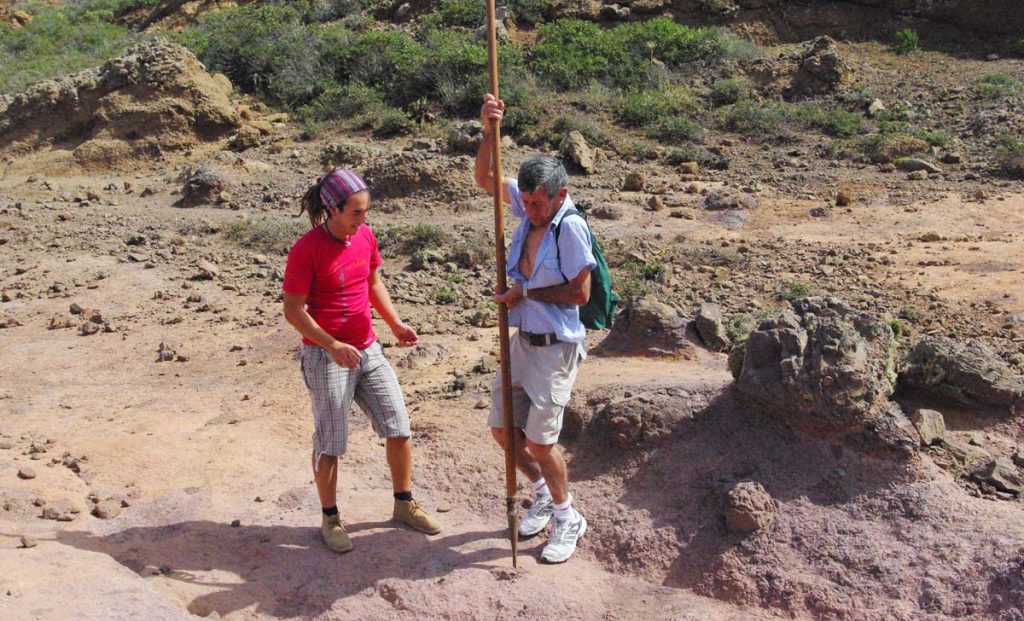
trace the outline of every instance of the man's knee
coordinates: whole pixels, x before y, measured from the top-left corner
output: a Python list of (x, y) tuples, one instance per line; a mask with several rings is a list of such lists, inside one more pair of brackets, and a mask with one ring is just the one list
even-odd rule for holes
[(505, 445), (505, 432), (503, 428), (490, 427), (493, 439), (501, 446), (504, 447)]
[(555, 444), (539, 444), (527, 439), (526, 442), (526, 447), (530, 454), (535, 458), (541, 460), (545, 459), (551, 453), (555, 446)]

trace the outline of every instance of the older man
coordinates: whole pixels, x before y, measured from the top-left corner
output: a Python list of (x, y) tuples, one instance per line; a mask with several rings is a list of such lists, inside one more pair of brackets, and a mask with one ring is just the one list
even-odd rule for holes
[[(510, 342), (513, 418), (518, 435), (516, 467), (531, 480), (535, 496), (532, 506), (520, 524), (519, 533), (526, 538), (540, 533), (554, 517), (554, 523), (541, 559), (555, 564), (569, 560), (588, 525), (583, 516), (572, 507), (565, 461), (557, 445), (566, 406), (581, 362), (586, 357), (584, 346), (585, 329), (579, 318), (579, 306), (587, 303), (590, 293), (590, 271), (597, 265), (591, 247), (589, 229), (568, 195), (566, 170), (557, 159), (542, 154), (523, 161), (516, 179), (501, 179), (502, 198), (522, 220), (511, 240), (506, 267), (510, 288), (495, 295), (495, 300), (509, 308), (509, 324), (519, 329)], [(492, 193), (496, 184), (491, 166), (494, 143), (491, 121), (502, 119), (504, 103), (487, 94), (481, 111), (485, 132), (476, 160), (475, 177), (478, 186)], [(492, 402), (488, 424), (496, 441), (504, 447), (501, 374), (496, 376), (492, 386)]]

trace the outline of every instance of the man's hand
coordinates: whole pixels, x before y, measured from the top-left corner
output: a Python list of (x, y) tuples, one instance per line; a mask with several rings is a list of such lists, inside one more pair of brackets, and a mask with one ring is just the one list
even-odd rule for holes
[(491, 121), (496, 121), (501, 122), (505, 106), (504, 102), (495, 98), (492, 94), (489, 93), (484, 95), (484, 102), (480, 113), (485, 133), (491, 125)]
[(418, 343), (419, 339), (417, 334), (413, 328), (405, 323), (399, 322), (390, 327), (398, 342), (399, 347), (407, 347), (412, 346)]
[(359, 350), (353, 346), (336, 340), (327, 351), (331, 356), (335, 363), (342, 367), (351, 369), (355, 368), (360, 364), (361, 358), (361, 354)]
[(495, 293), (493, 297), (494, 301), (500, 304), (504, 304), (510, 309), (515, 307), (524, 297), (522, 287), (517, 281), (505, 293)]

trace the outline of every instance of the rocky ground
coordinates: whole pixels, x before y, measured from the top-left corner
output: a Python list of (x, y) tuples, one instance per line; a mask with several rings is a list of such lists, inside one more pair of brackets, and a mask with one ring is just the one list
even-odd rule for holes
[[(84, 160), (47, 124), (20, 129), (0, 176), (0, 418), (0, 610), (5, 618), (375, 618), (1024, 619), (1020, 397), (1024, 395), (1023, 187), (991, 172), (991, 131), (1022, 125), (1020, 110), (974, 96), (967, 84), (993, 70), (1023, 77), (1020, 61), (967, 59), (926, 51), (896, 65), (873, 43), (839, 43), (839, 50), (876, 97), (956, 139), (925, 159), (939, 170), (912, 171), (832, 152), (815, 140), (753, 141), (730, 135), (708, 137), (707, 148), (730, 162), (727, 170), (591, 151), (593, 175), (574, 174), (570, 189), (605, 246), (620, 288), (634, 299), (613, 332), (595, 332), (565, 429), (574, 493), (592, 528), (571, 564), (554, 568), (537, 562), (543, 539), (522, 542), (519, 571), (512, 571), (504, 529), (503, 460), (483, 426), (497, 346), (491, 290), (490, 200), (472, 186), (471, 136), (379, 140), (329, 133), (308, 141), (286, 118), (249, 102), (221, 115), (237, 127), (231, 136), (183, 131), (179, 117), (163, 115), (176, 147), (124, 163), (120, 121), (97, 144), (120, 157)], [(385, 249), (385, 279), (401, 312), (423, 336), (414, 350), (393, 348), (385, 327), (378, 330), (403, 381), (413, 418), (417, 496), (446, 522), (443, 534), (428, 538), (389, 524), (390, 489), (381, 446), (361, 415), (341, 476), (341, 508), (357, 547), (338, 558), (319, 545), (317, 503), (308, 468), (309, 406), (297, 369), (298, 338), (279, 313), (284, 252), (304, 227), (295, 200), (329, 160), (362, 169), (375, 193), (370, 220)], [(128, 118), (139, 110), (103, 97), (96, 119)], [(534, 149), (509, 143), (504, 153), (509, 171)], [(789, 364), (782, 354), (793, 341), (807, 344)], [(833, 296), (846, 305), (801, 302), (807, 296)], [(170, 99), (201, 101), (180, 86)]]

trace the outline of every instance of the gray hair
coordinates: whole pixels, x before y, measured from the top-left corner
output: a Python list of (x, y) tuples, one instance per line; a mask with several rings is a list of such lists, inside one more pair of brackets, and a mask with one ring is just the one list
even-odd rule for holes
[(546, 155), (537, 155), (529, 158), (522, 163), (518, 172), (518, 183), (520, 191), (526, 193), (532, 193), (539, 187), (544, 187), (549, 198), (554, 197), (563, 188), (567, 187), (567, 173), (561, 162), (556, 158)]

